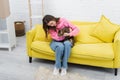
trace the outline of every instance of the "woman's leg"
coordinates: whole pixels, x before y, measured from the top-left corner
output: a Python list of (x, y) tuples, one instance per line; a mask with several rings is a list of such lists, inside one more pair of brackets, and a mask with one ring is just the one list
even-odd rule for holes
[(69, 40), (65, 40), (67, 41), (64, 41), (63, 45), (64, 43), (64, 52), (62, 62), (62, 67), (66, 69), (68, 68), (68, 64), (67, 64), (69, 56), (70, 56), (71, 48), (72, 44)]
[(55, 53), (55, 57), (56, 55), (55, 63), (55, 67), (59, 69), (61, 68), (61, 59), (63, 54), (64, 48), (64, 46), (62, 42), (51, 41), (53, 42), (50, 44), (50, 45), (53, 51), (54, 49)]

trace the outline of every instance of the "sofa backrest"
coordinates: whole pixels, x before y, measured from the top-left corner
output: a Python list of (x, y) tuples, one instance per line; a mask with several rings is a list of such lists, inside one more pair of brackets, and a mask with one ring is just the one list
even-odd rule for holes
[[(96, 22), (85, 22), (71, 21), (72, 25), (73, 24), (80, 29), (80, 31), (78, 35), (76, 36), (75, 37), (75, 42), (83, 43), (87, 43), (85, 44), (90, 43), (102, 43), (102, 41), (97, 38), (96, 38), (92, 36), (91, 37), (91, 32), (94, 28), (94, 26), (98, 23)], [(46, 37), (45, 39), (45, 34), (41, 24), (36, 24), (35, 27), (36, 33), (34, 39), (34, 41), (45, 41), (50, 42), (52, 40), (49, 34), (48, 36), (48, 40)]]
[(75, 42), (83, 43), (87, 43), (85, 44), (90, 43), (100, 43), (104, 42), (99, 39), (95, 37), (91, 36), (91, 33), (93, 29), (94, 29), (98, 22), (83, 22), (75, 21), (71, 21), (73, 25), (74, 24), (77, 28), (78, 27), (80, 31), (78, 35), (76, 36), (75, 37)]
[(45, 34), (41, 24), (36, 24), (34, 28), (35, 28), (36, 32), (34, 39), (34, 41), (45, 41), (49, 42), (53, 40), (51, 38), (49, 34), (47, 39), (45, 36)]

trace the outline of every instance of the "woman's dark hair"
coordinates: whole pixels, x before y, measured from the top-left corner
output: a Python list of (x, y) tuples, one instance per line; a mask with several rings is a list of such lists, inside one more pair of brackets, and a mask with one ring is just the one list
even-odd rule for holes
[[(59, 20), (59, 18), (57, 18), (51, 15), (45, 15), (42, 20), (43, 24), (43, 29), (45, 33), (47, 39), (48, 33), (48, 31), (51, 27), (47, 25), (50, 21), (54, 21), (58, 22)], [(55, 28), (56, 28), (56, 27), (55, 26)]]

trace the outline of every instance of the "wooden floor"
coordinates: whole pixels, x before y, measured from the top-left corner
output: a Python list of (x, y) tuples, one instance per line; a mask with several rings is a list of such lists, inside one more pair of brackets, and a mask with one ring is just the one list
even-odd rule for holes
[[(6, 49), (0, 49), (0, 80), (35, 80), (35, 76), (37, 71), (40, 66), (52, 68), (54, 67), (54, 61), (50, 61), (39, 59), (33, 59), (33, 62), (31, 63), (28, 62), (28, 57), (26, 53), (26, 41), (25, 36), (21, 36), (23, 37), (19, 37), (15, 38), (17, 39), (16, 43), (17, 42), (16, 48), (13, 48), (12, 52), (10, 52)], [(86, 77), (90, 80), (120, 80), (120, 69), (118, 69), (118, 75), (116, 76), (114, 76), (114, 70), (112, 69), (101, 68), (89, 66), (82, 65), (70, 64), (69, 65), (68, 72), (74, 72), (78, 73), (82, 76)]]

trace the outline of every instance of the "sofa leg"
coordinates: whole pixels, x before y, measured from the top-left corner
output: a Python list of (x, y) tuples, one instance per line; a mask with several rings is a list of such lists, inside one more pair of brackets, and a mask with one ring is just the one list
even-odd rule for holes
[(115, 70), (115, 76), (117, 76), (118, 69), (116, 67)]
[(32, 63), (32, 57), (29, 57), (29, 63)]

